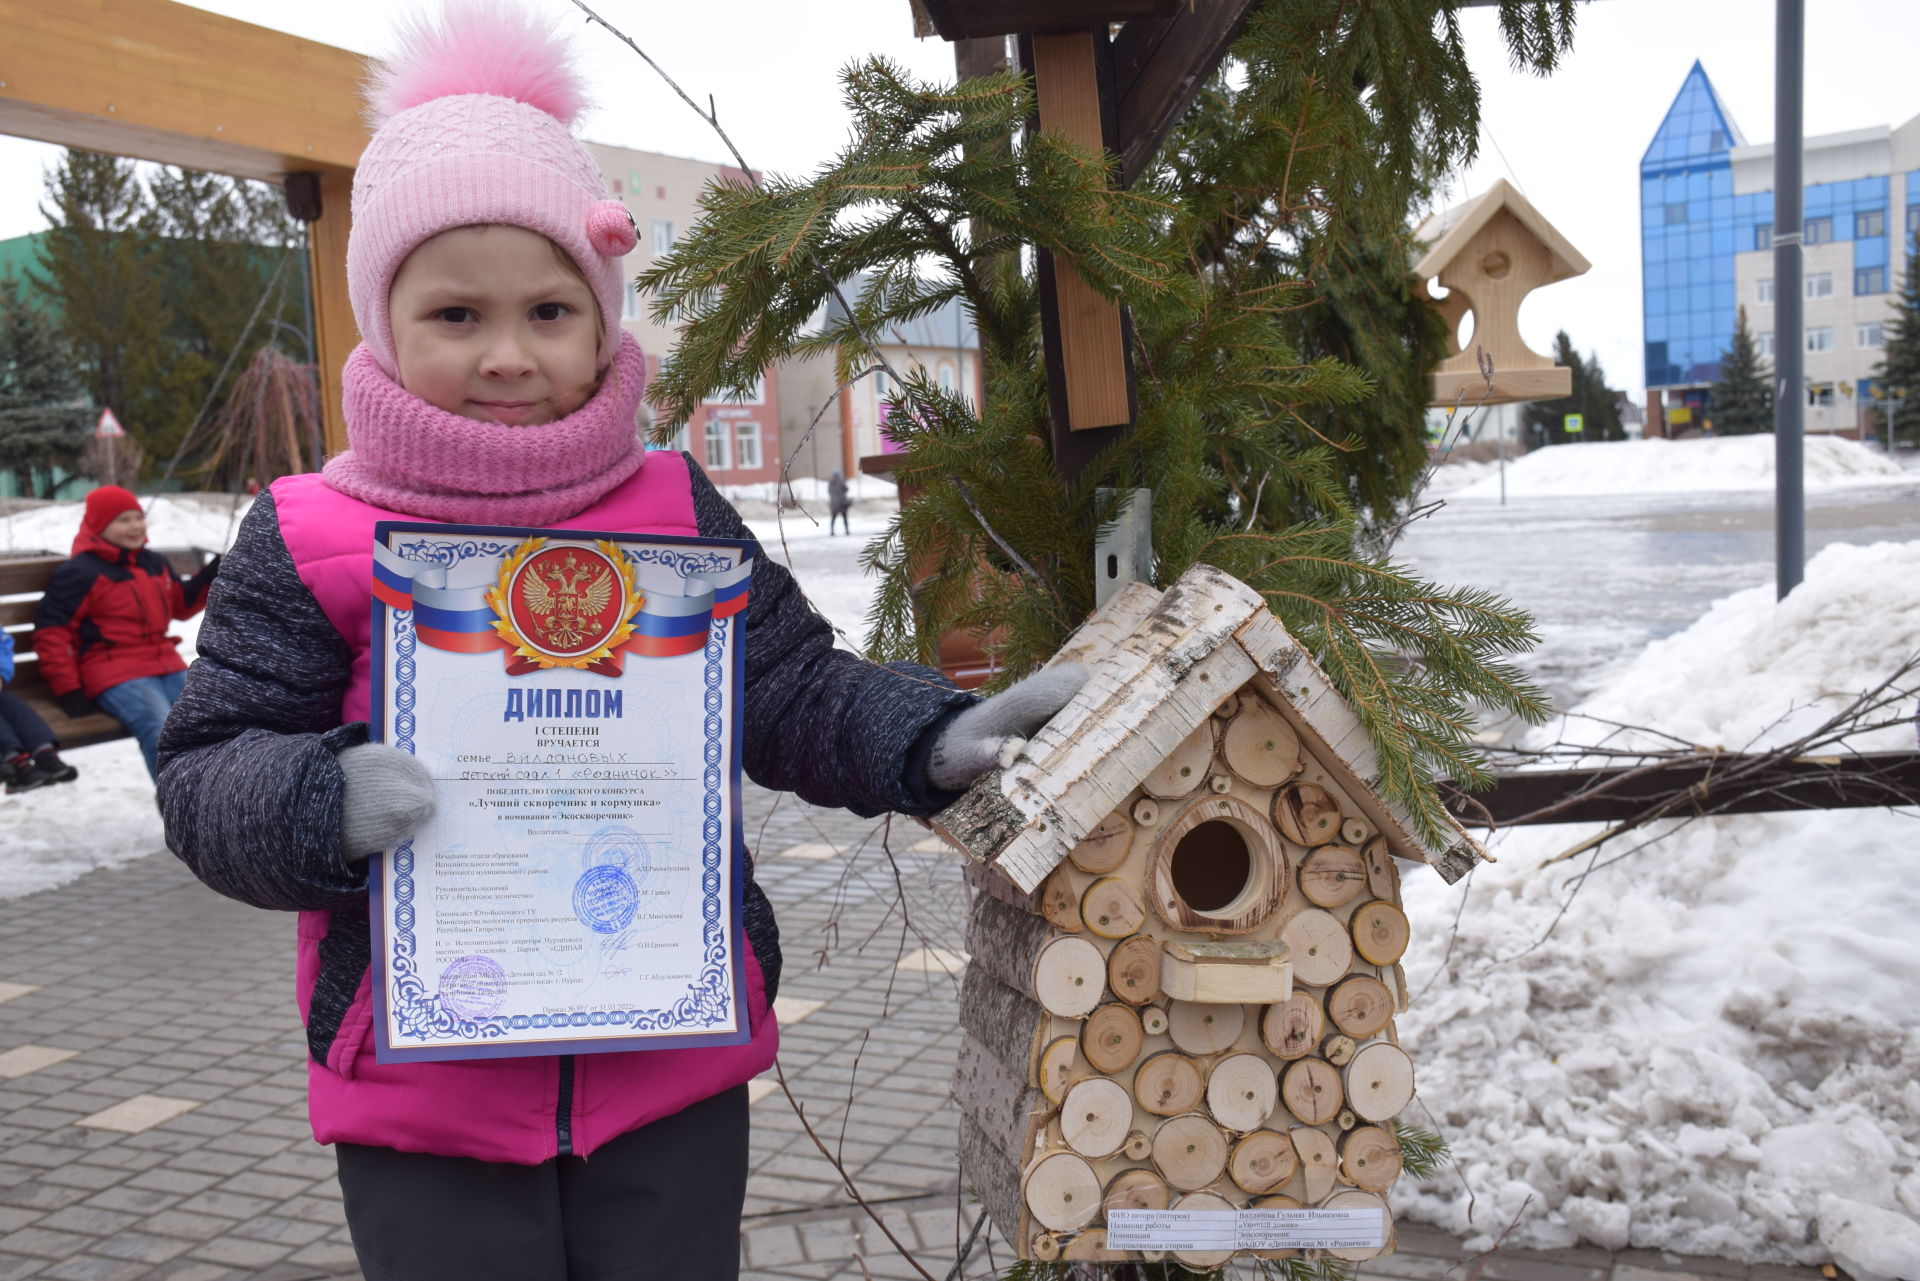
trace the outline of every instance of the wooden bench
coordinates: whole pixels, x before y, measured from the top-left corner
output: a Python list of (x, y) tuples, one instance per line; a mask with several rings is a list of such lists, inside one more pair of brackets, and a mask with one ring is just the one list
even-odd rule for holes
[[(79, 718), (69, 717), (59, 708), (40, 673), (33, 647), (32, 623), (36, 609), (55, 569), (69, 558), (56, 556), (0, 559), (0, 625), (14, 641), (15, 676), (5, 684), (5, 691), (22, 699), (45, 719), (64, 750), (127, 737), (127, 732), (117, 720), (103, 712)], [(183, 578), (192, 576), (208, 557), (198, 549), (157, 549)]]

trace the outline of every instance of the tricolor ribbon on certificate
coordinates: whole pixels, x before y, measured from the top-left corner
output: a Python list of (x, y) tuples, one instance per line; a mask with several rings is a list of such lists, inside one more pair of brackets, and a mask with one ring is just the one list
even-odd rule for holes
[[(445, 566), (408, 559), (382, 544), (375, 543), (371, 594), (393, 610), (411, 611), (418, 642), (441, 651), (471, 653), (506, 650), (508, 673), (519, 674), (549, 665), (518, 657), (510, 623), (491, 599), (492, 583), (450, 587)], [(623, 651), (646, 657), (672, 657), (699, 652), (707, 642), (712, 621), (738, 615), (748, 604), (752, 561), (731, 568), (690, 575), (680, 580), (681, 594), (669, 594), (654, 586), (639, 594), (640, 607), (626, 619), (632, 629), (585, 669), (618, 676)]]

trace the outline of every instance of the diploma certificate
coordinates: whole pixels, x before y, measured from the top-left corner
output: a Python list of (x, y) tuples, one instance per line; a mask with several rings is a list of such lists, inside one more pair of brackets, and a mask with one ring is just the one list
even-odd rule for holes
[(377, 857), (371, 876), (377, 1060), (393, 1062), (738, 1044), (749, 1040), (740, 935), (739, 700), (751, 545), (737, 541), (382, 521), (374, 536), (373, 736), (421, 759), (435, 778), (437, 813), (408, 840)]

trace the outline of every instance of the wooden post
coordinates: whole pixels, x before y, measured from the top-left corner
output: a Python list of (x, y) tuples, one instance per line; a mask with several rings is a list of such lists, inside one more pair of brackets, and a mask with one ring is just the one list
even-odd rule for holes
[[(1071, 266), (1043, 250), (1038, 253), (1044, 355), (1052, 416), (1055, 465), (1069, 479), (1130, 428), (1135, 412), (1130, 321), (1120, 307), (1091, 288)], [(1107, 149), (1113, 128), (1112, 89), (1106, 64), (1110, 45), (1104, 30), (1090, 29), (1020, 38), (1021, 59), (1034, 78), (1038, 127), (1090, 148)]]
[(347, 448), (347, 441), (342, 406), (342, 373), (345, 361), (360, 338), (349, 301), (346, 268), (346, 249), (351, 226), (350, 200), (353, 170), (335, 168), (319, 172), (320, 217), (306, 226), (315, 354), (327, 454), (331, 455)]

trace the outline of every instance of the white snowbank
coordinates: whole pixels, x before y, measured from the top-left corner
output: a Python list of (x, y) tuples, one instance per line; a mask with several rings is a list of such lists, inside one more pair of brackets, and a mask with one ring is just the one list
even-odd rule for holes
[[(1771, 490), (1774, 486), (1774, 436), (1768, 434), (1675, 441), (1657, 439), (1560, 445), (1536, 449), (1507, 464), (1507, 490), (1510, 498)], [(1913, 481), (1907, 470), (1881, 452), (1835, 436), (1808, 436), (1804, 442), (1804, 482), (1808, 491)], [(1455, 498), (1498, 498), (1499, 478), (1491, 475), (1454, 492)]]
[[(217, 494), (171, 494), (157, 497), (141, 496), (148, 518), (149, 543), (156, 548), (196, 548), (223, 551), (229, 547), (252, 501), (248, 498)], [(61, 502), (24, 509), (0, 521), (0, 552), (43, 552), (67, 555), (78, 530), (84, 506), (83, 502)]]
[[(717, 486), (721, 493), (732, 501), (775, 502), (783, 489), (796, 501), (824, 509), (828, 499), (828, 484), (827, 480), (810, 477), (793, 477), (784, 485), (777, 481)], [(848, 477), (848, 494), (855, 502), (897, 498), (897, 487), (891, 480), (862, 473), (856, 473)]]
[[(153, 788), (136, 742), (124, 739), (62, 754), (81, 771), (76, 781), (0, 798), (0, 898), (14, 897), (60, 886), (97, 867), (111, 867), (165, 849)], [(178, 495), (146, 500), (151, 543), (158, 547), (195, 547), (225, 550), (250, 503), (223, 495)], [(26, 509), (0, 521), (0, 549), (15, 551), (42, 550), (66, 555), (79, 524), (83, 504), (74, 501)], [(200, 617), (172, 624), (171, 633), (182, 638), (181, 657), (191, 663)]]
[[(1465, 889), (1419, 874), (1406, 878), (1407, 906), (1421, 927), (1405, 963), (1414, 1002), (1400, 1029), (1420, 1069), (1420, 1099), (1452, 1144), (1459, 1171), (1396, 1192), (1397, 1212), (1470, 1235), (1481, 1249), (1527, 1209), (1508, 1241), (1551, 1248), (1581, 1240), (1751, 1260), (1843, 1263), (1865, 1276), (1920, 1278), (1920, 1008), (1915, 981), (1920, 969), (1920, 825), (1911, 809), (1730, 817), (1691, 824), (1579, 882), (1587, 857), (1543, 868), (1543, 862), (1597, 830), (1576, 826), (1513, 829), (1493, 843), (1499, 863), (1478, 868)], [(1652, 645), (1576, 712), (1655, 726), (1694, 741), (1737, 748), (1785, 741), (1881, 679), (1920, 644), (1920, 543), (1830, 547), (1808, 564), (1805, 583), (1777, 606), (1770, 587), (1726, 597), (1689, 630)], [(1859, 749), (1911, 748), (1913, 729), (1901, 723), (1855, 740)], [(1608, 732), (1575, 720), (1546, 734), (1593, 742)], [(1439, 973), (1463, 893), (1458, 940)], [(1471, 1222), (1461, 1174), (1478, 1199)], [(1608, 845), (1603, 862), (1635, 843)]]

